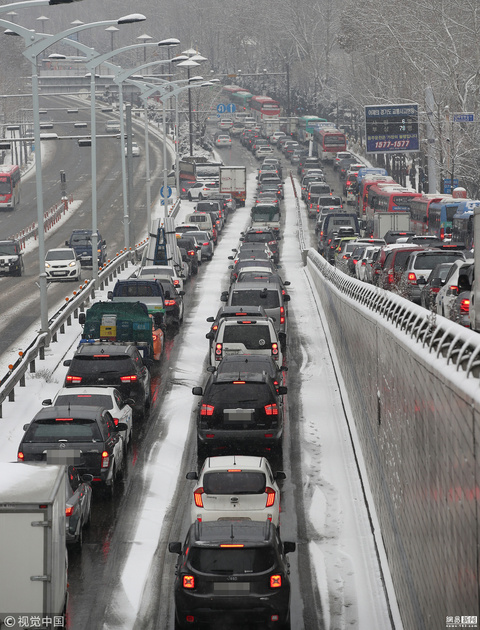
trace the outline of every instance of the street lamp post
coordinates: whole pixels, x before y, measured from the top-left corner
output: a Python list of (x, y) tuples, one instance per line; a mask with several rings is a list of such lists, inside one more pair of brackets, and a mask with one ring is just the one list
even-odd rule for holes
[[(48, 325), (47, 283), (44, 263), (45, 257), (44, 216), (42, 176), (41, 147), (39, 108), (39, 93), (38, 80), (37, 57), (53, 44), (79, 31), (98, 26), (107, 26), (120, 21), (112, 20), (81, 25), (61, 32), (54, 35), (42, 35), (8, 21), (0, 19), (0, 25), (8, 29), (12, 33), (22, 37), (26, 45), (23, 55), (32, 63), (32, 90), (34, 139), (36, 150), (36, 187), (39, 257), (39, 278), (41, 321), (41, 332), (47, 332)], [(36, 6), (40, 3), (46, 4), (45, 0), (28, 0), (16, 6)], [(3, 12), (7, 5), (5, 5), (0, 12)]]
[(108, 33), (109, 31), (111, 35), (111, 51), (113, 51), (114, 47), (114, 34), (120, 30), (113, 25), (105, 29)]

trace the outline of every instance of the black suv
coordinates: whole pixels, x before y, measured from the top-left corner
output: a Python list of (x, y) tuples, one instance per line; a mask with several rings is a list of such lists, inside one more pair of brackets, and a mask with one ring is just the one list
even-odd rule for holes
[[(73, 230), (69, 240), (65, 241), (65, 246), (73, 249), (79, 259), (82, 266), (91, 267), (93, 263), (92, 250), (92, 229), (79, 229), (77, 230)], [(103, 266), (107, 259), (107, 254), (106, 241), (102, 238), (101, 234), (97, 232), (97, 257), (99, 266)]]
[(273, 254), (273, 260), (276, 265), (279, 261), (279, 248), (278, 241), (281, 240), (281, 236), (276, 236), (271, 229), (268, 229), (250, 229), (243, 233), (240, 239), (241, 243), (266, 243)]
[(130, 398), (135, 401), (133, 408), (134, 413), (137, 417), (145, 414), (146, 409), (150, 404), (150, 374), (146, 366), (152, 363), (148, 358), (144, 360), (136, 346), (112, 342), (87, 342), (80, 344), (72, 359), (65, 360), (63, 364), (69, 368), (65, 380), (65, 387), (86, 386), (111, 386), (118, 389), (124, 399)]
[(179, 555), (176, 566), (174, 591), (175, 605), (175, 627), (183, 629), (206, 626), (229, 628), (238, 627), (255, 627), (266, 629), (290, 630), (290, 587), (288, 553), (295, 551), (297, 545), (293, 542), (281, 541), (278, 530), (272, 522), (232, 521), (197, 522), (190, 526), (183, 548), (180, 542), (169, 542), (169, 551)]
[(19, 276), (21, 276), (24, 271), (24, 266), (23, 257), (19, 241), (12, 239), (8, 239), (4, 240), (0, 240), (0, 274)]
[(204, 389), (200, 387), (191, 388), (193, 395), (203, 397), (198, 405), (197, 424), (197, 451), (199, 459), (216, 451), (226, 453), (267, 452), (281, 459), (282, 453), (283, 425), (283, 395), (288, 392), (285, 386), (275, 384), (271, 376), (265, 372), (255, 372), (250, 369), (242, 370), (240, 365), (236, 373), (222, 371), (211, 374)]
[(30, 423), (23, 426), (25, 433), (18, 448), (17, 459), (24, 462), (44, 461), (48, 458), (48, 463), (55, 463), (56, 459), (65, 463), (65, 457), (69, 455), (80, 474), (92, 474), (94, 483), (101, 484), (113, 492), (116, 480), (123, 472), (125, 448), (121, 432), (127, 430), (127, 425), (123, 423), (116, 425), (109, 411), (102, 407), (69, 406), (53, 406), (40, 410)]
[(177, 239), (177, 246), (184, 249), (186, 251), (188, 264), (190, 269), (190, 274), (195, 276), (198, 272), (198, 264), (197, 249), (202, 247), (197, 245), (193, 237), (188, 237), (183, 235)]

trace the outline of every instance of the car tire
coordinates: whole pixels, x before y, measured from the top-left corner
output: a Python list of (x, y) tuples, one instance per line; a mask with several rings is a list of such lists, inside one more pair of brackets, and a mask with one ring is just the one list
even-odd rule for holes
[(191, 203), (193, 200), (193, 199), (190, 193), (187, 194), (187, 198)]
[(105, 487), (105, 492), (106, 496), (110, 499), (113, 499), (115, 495), (117, 473), (115, 463), (113, 467), (111, 483)]

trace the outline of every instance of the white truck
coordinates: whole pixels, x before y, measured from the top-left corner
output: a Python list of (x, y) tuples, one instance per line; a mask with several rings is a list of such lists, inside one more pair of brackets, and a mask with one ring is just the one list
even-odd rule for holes
[(227, 194), (236, 200), (237, 206), (245, 206), (246, 194), (246, 167), (242, 166), (220, 166), (219, 192), (222, 194)]
[(372, 238), (384, 238), (386, 233), (390, 231), (404, 231), (406, 232), (410, 230), (410, 213), (401, 211), (397, 212), (374, 212), (373, 231)]
[(13, 463), (0, 463), (0, 627), (12, 627), (12, 618), (16, 624), (20, 616), (29, 624), (22, 627), (44, 627), (44, 625), (35, 625), (35, 618), (50, 620), (49, 628), (62, 627), (67, 601), (67, 562), (66, 539), (66, 471), (64, 465)]

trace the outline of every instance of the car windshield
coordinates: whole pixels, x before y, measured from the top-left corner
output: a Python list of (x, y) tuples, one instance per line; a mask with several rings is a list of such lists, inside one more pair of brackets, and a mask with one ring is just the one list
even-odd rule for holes
[(71, 239), (72, 246), (73, 245), (91, 245), (91, 236), (89, 235), (73, 235)]
[(46, 259), (47, 261), (54, 260), (70, 260), (74, 258), (74, 255), (72, 251), (66, 250), (52, 250), (48, 252), (47, 251)]
[(49, 418), (36, 421), (30, 425), (24, 438), (24, 442), (56, 442), (62, 440), (71, 442), (102, 441), (102, 436), (98, 427), (94, 421), (88, 419), (70, 418)]
[(246, 290), (238, 291), (233, 291), (230, 303), (231, 306), (261, 306), (266, 309), (273, 308), (278, 308), (280, 304), (279, 294), (277, 290), (265, 290), (262, 288), (257, 289)]
[(220, 495), (243, 494), (261, 494), (265, 492), (266, 482), (266, 478), (264, 472), (254, 471), (239, 471), (235, 472), (225, 471), (209, 472), (204, 474), (203, 479), (203, 487), (206, 494)]
[(0, 246), (0, 255), (14, 255), (18, 254), (17, 248), (16, 244), (12, 242), (13, 243), (1, 243)]
[(262, 573), (271, 569), (275, 563), (275, 555), (273, 550), (268, 548), (205, 548), (193, 547), (190, 551), (188, 560), (191, 568), (203, 573), (222, 575), (243, 574)]
[(240, 343), (244, 345), (247, 350), (269, 349), (271, 345), (271, 339), (268, 325), (248, 324), (234, 324), (225, 327), (223, 338), (223, 343)]
[(60, 406), (78, 405), (89, 406), (102, 407), (106, 409), (113, 409), (113, 404), (111, 396), (106, 394), (77, 394), (73, 392), (71, 393), (58, 396), (55, 402), (55, 405)]

